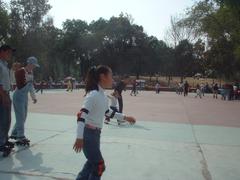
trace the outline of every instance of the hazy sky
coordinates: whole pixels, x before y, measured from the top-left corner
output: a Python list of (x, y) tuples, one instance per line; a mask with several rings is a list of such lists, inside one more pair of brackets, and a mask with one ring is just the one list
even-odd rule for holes
[(131, 14), (134, 19), (134, 23), (138, 24), (143, 26), (145, 31), (149, 35), (153, 35), (159, 38), (159, 39), (163, 39), (165, 31), (170, 24), (170, 17), (179, 13), (183, 13), (186, 8), (190, 7), (194, 4), (195, 0), (48, 0), (52, 6), (49, 15), (53, 16), (55, 25), (60, 28), (62, 27), (62, 22), (68, 19), (79, 19), (87, 21), (89, 24), (92, 20), (96, 20), (102, 17), (108, 19), (112, 16), (118, 16), (121, 12)]

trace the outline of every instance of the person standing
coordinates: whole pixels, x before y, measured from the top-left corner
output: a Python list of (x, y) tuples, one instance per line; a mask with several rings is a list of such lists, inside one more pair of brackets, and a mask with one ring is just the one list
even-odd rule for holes
[(10, 74), (8, 66), (8, 62), (11, 60), (12, 52), (16, 50), (12, 48), (8, 45), (2, 45), (0, 48), (0, 150), (3, 154), (4, 158), (10, 154), (11, 150), (14, 146), (13, 143), (9, 142), (8, 139), (9, 139), (8, 134), (10, 129), (11, 123), (11, 100), (9, 94), (10, 89), (11, 91)]
[(160, 83), (158, 81), (155, 86), (156, 95), (157, 94), (161, 93), (160, 92)]
[(73, 89), (72, 79), (69, 79), (67, 83), (67, 90), (65, 90), (70, 92), (71, 91), (72, 93)]
[(84, 166), (77, 176), (76, 180), (100, 180), (102, 175), (105, 170), (105, 162), (101, 152), (100, 145), (100, 139), (103, 123), (104, 116), (111, 118), (115, 118), (121, 120), (126, 121), (132, 124), (136, 122), (135, 118), (130, 116), (126, 116), (120, 113), (118, 113), (110, 109), (108, 105), (108, 100), (106, 95), (104, 91), (112, 86), (112, 72), (110, 68), (106, 66), (101, 65), (96, 68), (95, 67), (90, 69), (87, 74), (85, 91), (86, 93), (84, 101), (82, 108), (78, 114), (77, 121), (77, 134), (75, 142), (73, 148), (76, 153), (83, 151), (84, 154), (87, 160)]
[(216, 98), (217, 100), (218, 96), (218, 92), (219, 88), (217, 83), (215, 83), (213, 87), (213, 98)]
[(125, 76), (124, 79), (117, 83), (114, 89), (114, 90), (118, 92), (119, 97), (118, 98), (119, 112), (122, 113), (123, 111), (123, 104), (122, 91), (125, 90), (126, 90), (126, 86), (129, 82), (129, 77), (127, 76)]
[(136, 80), (133, 80), (132, 85), (132, 90), (130, 94), (132, 97), (132, 95), (136, 96), (137, 92), (137, 84)]
[(34, 87), (33, 82), (33, 69), (36, 67), (40, 67), (38, 63), (38, 61), (36, 57), (29, 57), (27, 60), (27, 65), (24, 67), (18, 70), (15, 74), (17, 87), (13, 95), (13, 102), (15, 113), (16, 118), (16, 122), (11, 134), (10, 138), (16, 140), (16, 144), (19, 145), (25, 145), (29, 146), (30, 140), (25, 137), (25, 124), (27, 116), (28, 100), (28, 93), (30, 93), (32, 99), (34, 104), (38, 102), (37, 101)]
[(202, 97), (201, 88), (199, 84), (197, 84), (196, 87), (196, 94), (195, 98), (197, 98), (199, 96), (201, 100)]
[(205, 96), (205, 87), (204, 83), (201, 83), (200, 86), (200, 88), (202, 96)]
[(15, 74), (16, 71), (21, 68), (21, 64), (17, 62), (15, 64), (14, 62), (10, 71), (10, 76), (11, 86), (11, 90), (14, 91), (16, 87), (16, 83)]
[(37, 90), (36, 91), (37, 94), (40, 90), (41, 94), (43, 94), (43, 90), (44, 82), (42, 79), (39, 84), (39, 86)]
[(187, 81), (184, 83), (184, 96), (188, 96), (189, 89), (189, 85)]

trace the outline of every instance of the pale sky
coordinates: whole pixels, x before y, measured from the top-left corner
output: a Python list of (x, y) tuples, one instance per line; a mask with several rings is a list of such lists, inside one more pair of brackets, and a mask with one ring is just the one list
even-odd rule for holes
[(169, 27), (170, 23), (170, 17), (184, 12), (185, 9), (192, 6), (196, 0), (48, 0), (52, 7), (49, 14), (54, 18), (54, 23), (58, 28), (62, 28), (62, 23), (67, 19), (80, 19), (85, 21), (89, 23), (93, 20), (97, 20), (101, 17), (105, 19), (108, 19), (113, 16), (118, 16), (121, 12), (130, 14), (134, 19), (134, 23), (138, 24), (143, 26), (145, 31), (149, 35), (155, 36), (159, 39), (163, 39), (165, 31)]

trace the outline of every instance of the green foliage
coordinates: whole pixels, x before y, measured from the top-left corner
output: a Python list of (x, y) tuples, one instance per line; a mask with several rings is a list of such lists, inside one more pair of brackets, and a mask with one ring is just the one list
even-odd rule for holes
[(187, 13), (187, 17), (181, 20), (182, 24), (189, 27), (193, 28), (198, 37), (207, 39), (207, 43), (205, 55), (206, 55), (205, 64), (205, 68), (210, 68), (204, 70), (210, 70), (214, 72), (214, 76), (227, 78), (230, 79), (235, 79), (237, 74), (239, 74), (240, 68), (239, 64), (240, 64), (239, 48), (240, 46), (240, 1), (236, 0), (202, 0), (194, 5)]
[(9, 17), (7, 11), (7, 10), (4, 3), (1, 0), (0, 2), (0, 43), (3, 42), (5, 42), (6, 41), (8, 37), (9, 25)]
[(169, 47), (165, 42), (145, 33), (143, 27), (133, 23), (133, 19), (130, 15), (121, 13), (118, 17), (112, 17), (108, 20), (101, 18), (88, 24), (87, 22), (77, 19), (69, 19), (64, 22), (62, 30), (54, 27), (52, 18), (48, 16), (48, 12), (51, 8), (47, 0), (11, 0), (9, 12), (0, 0), (0, 42), (7, 42), (17, 48), (15, 59), (17, 61), (24, 62), (27, 57), (34, 55), (40, 59), (41, 68), (37, 75), (37, 79), (48, 79), (50, 75), (55, 80), (63, 78), (67, 76), (74, 76), (79, 79), (84, 77), (89, 67), (93, 65), (106, 64), (110, 66), (115, 74), (129, 74), (138, 76), (143, 75), (152, 75), (159, 74), (169, 76), (191, 76), (196, 73), (215, 72), (211, 75), (232, 78), (239, 72), (240, 46), (240, 29), (239, 2), (232, 0), (203, 0), (198, 2), (190, 9), (183, 19), (171, 19), (172, 29), (170, 36), (174, 42), (174, 47)]

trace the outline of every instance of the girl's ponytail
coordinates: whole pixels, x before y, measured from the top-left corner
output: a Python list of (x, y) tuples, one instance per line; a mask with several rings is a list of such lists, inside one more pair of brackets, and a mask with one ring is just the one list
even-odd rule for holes
[(90, 68), (87, 74), (85, 81), (86, 87), (85, 85), (85, 90), (86, 94), (91, 91), (94, 90), (99, 90), (98, 88), (98, 84), (100, 80), (100, 76), (101, 74), (105, 74), (105, 75), (109, 73), (110, 71), (111, 73), (111, 69), (108, 66), (100, 65), (98, 67), (94, 67), (96, 66)]
[(94, 90), (98, 90), (98, 84), (96, 74), (96, 67), (92, 67), (88, 72), (85, 80), (85, 85), (86, 83), (85, 90), (86, 94), (91, 91)]

